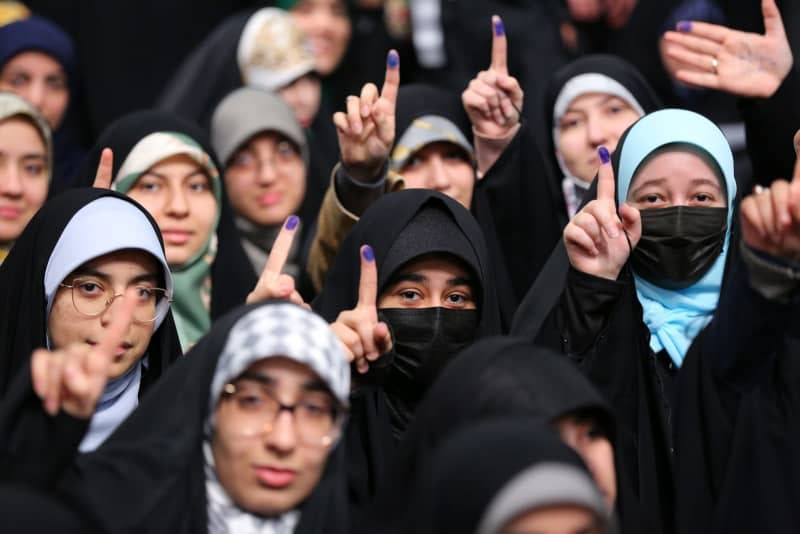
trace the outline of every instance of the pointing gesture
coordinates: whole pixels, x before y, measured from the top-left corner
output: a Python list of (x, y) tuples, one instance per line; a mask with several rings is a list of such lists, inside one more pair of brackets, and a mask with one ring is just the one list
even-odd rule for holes
[(600, 147), (599, 153), (602, 164), (598, 173), (597, 197), (576, 214), (564, 230), (563, 237), (571, 265), (581, 272), (616, 281), (622, 268), (641, 237), (641, 221), (639, 211), (625, 203), (620, 206), (619, 217), (617, 213), (615, 195), (615, 180), (609, 154), (605, 147)]
[(462, 94), (462, 102), (473, 126), (478, 133), (491, 137), (505, 137), (519, 121), (522, 107), (524, 94), (516, 79), (508, 75), (507, 58), (507, 41), (504, 23), (496, 14), (492, 19), (493, 34), (491, 56), (491, 63), (488, 70), (482, 71), (470, 82), (467, 88)]
[(289, 275), (282, 272), (290, 254), (299, 223), (299, 217), (292, 215), (287, 218), (272, 247), (264, 269), (255, 287), (246, 298), (246, 304), (272, 299), (287, 300), (309, 309), (309, 307), (296, 290), (294, 279)]
[(113, 164), (113, 151), (109, 148), (104, 148), (101, 153), (101, 155), (93, 185), (94, 188), (110, 189), (112, 180)]
[(360, 96), (347, 96), (347, 112), (336, 112), (333, 116), (333, 121), (337, 129), (341, 161), (349, 175), (358, 180), (367, 182), (377, 178), (385, 162), (388, 158), (395, 140), (395, 112), (400, 80), (399, 69), (399, 56), (395, 50), (391, 50), (387, 56), (385, 79), (379, 95), (376, 84), (368, 83), (362, 88)]
[(96, 404), (107, 383), (109, 368), (132, 323), (136, 300), (135, 289), (130, 288), (122, 299), (122, 304), (116, 309), (103, 338), (94, 346), (72, 345), (62, 349), (51, 351), (44, 349), (38, 349), (32, 353), (31, 367), (33, 390), (42, 399), (46, 413), (55, 416), (61, 409), (75, 418), (89, 419), (93, 414)]
[(361, 262), (358, 301), (354, 309), (341, 312), (331, 327), (344, 346), (350, 362), (354, 363), (358, 372), (364, 374), (369, 370), (369, 363), (375, 361), (381, 355), (389, 351), (393, 345), (387, 324), (378, 321), (377, 306), (378, 289), (377, 278), (377, 271), (373, 251), (367, 244), (360, 248)]

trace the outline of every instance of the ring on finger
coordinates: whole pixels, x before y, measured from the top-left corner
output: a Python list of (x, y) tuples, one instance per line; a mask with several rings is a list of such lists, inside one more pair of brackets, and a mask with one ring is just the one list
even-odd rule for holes
[(718, 75), (718, 69), (719, 63), (718, 59), (714, 56), (712, 56), (711, 63), (711, 70), (714, 75)]
[(766, 193), (769, 193), (770, 189), (763, 186), (757, 183), (754, 187), (754, 192), (757, 196), (758, 195)]

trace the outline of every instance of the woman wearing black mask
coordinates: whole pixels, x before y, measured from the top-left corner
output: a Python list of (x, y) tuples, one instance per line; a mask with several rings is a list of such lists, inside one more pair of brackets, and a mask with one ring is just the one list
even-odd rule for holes
[(322, 292), (312, 306), (329, 321), (347, 348), (358, 371), (351, 400), (352, 418), (347, 433), (347, 448), (350, 461), (351, 490), (356, 505), (366, 504), (381, 483), (386, 464), (397, 440), (405, 431), (423, 394), (452, 357), (478, 337), (499, 333), (499, 315), (485, 243), (477, 223), (465, 208), (445, 195), (430, 190), (407, 190), (383, 197), (366, 211), (344, 242), (334, 262)]
[[(561, 299), (543, 328), (539, 340), (560, 348), (574, 359), (613, 405), (627, 438), (621, 441), (623, 468), (637, 484), (640, 503), (663, 530), (670, 532), (673, 512), (672, 477), (673, 382), (686, 358), (719, 352), (728, 355), (749, 345), (751, 335), (780, 327), (763, 321), (775, 314), (774, 304), (754, 297), (739, 261), (731, 261), (726, 275), (726, 261), (737, 258), (738, 241), (730, 239), (736, 193), (731, 151), (720, 130), (704, 117), (684, 110), (664, 110), (643, 117), (628, 130), (619, 143), (612, 171), (607, 150), (599, 149), (602, 166), (599, 174), (597, 199), (588, 203), (565, 228), (564, 241), (571, 266)], [(746, 259), (753, 243), (746, 234), (742, 253)], [(757, 268), (748, 263), (752, 277)]]

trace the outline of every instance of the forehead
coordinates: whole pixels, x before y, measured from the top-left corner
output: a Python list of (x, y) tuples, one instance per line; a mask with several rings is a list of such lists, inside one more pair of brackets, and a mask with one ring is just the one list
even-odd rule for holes
[(452, 153), (455, 150), (465, 155), (468, 155), (464, 148), (459, 145), (449, 141), (435, 141), (424, 145), (420, 148), (416, 150), (413, 154), (419, 156), (444, 155)]
[(13, 141), (15, 145), (23, 144), (28, 144), (32, 142), (36, 144), (36, 148), (43, 152), (45, 149), (39, 130), (32, 124), (30, 120), (23, 116), (19, 115), (15, 115), (10, 117), (0, 120), (0, 128), (14, 131), (14, 135), (3, 136), (3, 145), (10, 145), (9, 141)]
[(273, 147), (277, 144), (283, 141), (291, 142), (290, 138), (279, 131), (268, 129), (270, 130), (263, 130), (255, 134), (240, 145), (239, 149), (254, 148), (252, 149)]
[(44, 52), (29, 50), (20, 53), (15, 56), (4, 65), (3, 72), (7, 69), (22, 70), (43, 71), (63, 73), (63, 66), (54, 58)]
[(665, 186), (680, 186), (686, 184), (686, 179), (696, 179), (700, 178), (710, 180), (709, 184), (721, 190), (723, 185), (717, 172), (710, 166), (708, 162), (694, 152), (683, 150), (668, 150), (656, 154), (645, 160), (633, 177), (632, 186), (643, 185), (646, 180), (661, 179), (667, 179), (659, 183)]
[(112, 275), (121, 270), (128, 271), (134, 271), (138, 273), (150, 273), (157, 274), (161, 271), (159, 262), (149, 253), (145, 251), (137, 249), (125, 249), (105, 254), (90, 260), (81, 265), (76, 271), (87, 269), (98, 271)]
[(318, 375), (307, 365), (285, 356), (277, 355), (263, 358), (249, 365), (242, 374), (254, 374), (268, 377), (274, 381), (279, 385), (284, 384), (288, 386), (298, 386), (313, 381), (320, 381)]
[(586, 92), (588, 93), (583, 93), (574, 98), (569, 104), (566, 111), (571, 112), (583, 111), (592, 109), (610, 102), (630, 107), (629, 103), (621, 97), (610, 93), (596, 92)]
[(443, 255), (436, 254), (434, 255), (419, 257), (410, 261), (401, 267), (394, 276), (412, 274), (416, 274), (424, 276), (430, 280), (460, 278), (470, 278), (468, 269), (462, 260), (450, 255)]

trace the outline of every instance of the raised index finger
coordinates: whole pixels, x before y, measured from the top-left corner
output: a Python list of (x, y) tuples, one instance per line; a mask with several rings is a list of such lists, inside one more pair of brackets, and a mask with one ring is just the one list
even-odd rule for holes
[(381, 91), (381, 98), (388, 100), (394, 106), (396, 102), (400, 82), (399, 63), (399, 55), (396, 50), (393, 49), (388, 52), (385, 79)]
[(293, 240), (299, 223), (299, 219), (296, 215), (292, 215), (287, 218), (276, 239), (274, 242), (268, 258), (266, 264), (264, 271), (278, 274), (281, 273), (291, 251)]
[(126, 291), (121, 304), (114, 314), (108, 327), (92, 352), (102, 357), (103, 362), (110, 363), (117, 349), (124, 340), (125, 335), (133, 321), (134, 310), (135, 310), (137, 297), (135, 288), (131, 288)]
[(361, 260), (358, 301), (358, 307), (375, 307), (377, 300), (377, 272), (373, 249), (368, 245), (363, 245), (360, 250)]
[(111, 186), (113, 166), (113, 151), (109, 148), (104, 148), (102, 151), (95, 178), (93, 183), (93, 187), (98, 188), (109, 189)]
[(607, 149), (601, 146), (597, 151), (601, 161), (601, 165), (598, 171), (597, 200), (609, 200), (615, 203), (615, 182), (613, 170), (610, 164), (610, 155)]
[(498, 15), (492, 17), (493, 34), (491, 58), (491, 69), (503, 74), (508, 74), (507, 65), (507, 41), (505, 33), (504, 23)]

